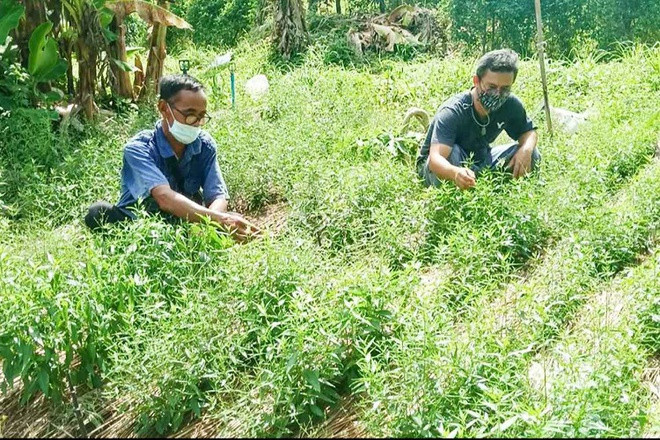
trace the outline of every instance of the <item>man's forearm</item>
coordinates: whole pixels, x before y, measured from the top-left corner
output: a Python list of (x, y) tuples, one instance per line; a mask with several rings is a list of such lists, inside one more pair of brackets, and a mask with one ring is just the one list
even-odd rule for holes
[(532, 130), (527, 132), (520, 136), (519, 141), (520, 149), (531, 153), (536, 147), (538, 139), (538, 136), (535, 130)]
[(439, 153), (437, 154), (431, 154), (429, 157), (429, 168), (438, 178), (453, 181), (459, 168), (453, 165), (444, 157)]
[(209, 217), (216, 222), (223, 223), (223, 216), (218, 212), (205, 207), (170, 189), (169, 190), (155, 197), (160, 209), (173, 215), (191, 222), (199, 222), (205, 216)]

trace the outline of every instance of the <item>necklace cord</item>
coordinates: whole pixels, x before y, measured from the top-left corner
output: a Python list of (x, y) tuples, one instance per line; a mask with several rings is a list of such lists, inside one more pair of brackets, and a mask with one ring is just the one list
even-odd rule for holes
[(474, 103), (471, 107), (471, 112), (473, 119), (475, 122), (479, 127), (484, 128), (488, 126), (490, 122), (490, 117), (488, 113), (487, 115), (487, 122), (484, 124), (483, 125), (479, 123), (474, 113)]

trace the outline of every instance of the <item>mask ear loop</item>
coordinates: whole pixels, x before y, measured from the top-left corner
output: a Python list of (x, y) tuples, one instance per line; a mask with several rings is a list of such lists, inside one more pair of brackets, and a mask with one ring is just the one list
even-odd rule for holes
[(173, 119), (173, 123), (171, 124), (170, 125), (168, 121), (168, 128), (170, 128), (171, 129), (174, 125), (175, 120), (176, 122), (176, 118), (175, 118), (171, 107), (168, 101), (167, 103), (168, 108), (170, 111), (170, 113)]

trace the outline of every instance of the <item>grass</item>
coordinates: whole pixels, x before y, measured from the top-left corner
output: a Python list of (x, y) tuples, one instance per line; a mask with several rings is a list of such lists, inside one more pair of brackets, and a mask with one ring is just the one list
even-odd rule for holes
[[(313, 49), (290, 70), (269, 64), (267, 47), (243, 42), (236, 54), (237, 109), (229, 109), (227, 90), (208, 90), (215, 117), (208, 128), (218, 142), (218, 157), (236, 208), (256, 215), (275, 203), (288, 216), (282, 227), (260, 240), (238, 246), (205, 225), (171, 226), (149, 217), (95, 237), (80, 222), (86, 206), (98, 199), (116, 201), (122, 143), (135, 132), (154, 123), (154, 109), (129, 110), (82, 133), (53, 131), (43, 112), (16, 111), (0, 118), (0, 199), (8, 208), (0, 217), (0, 356), (4, 389), (17, 379), (21, 402), (30, 405), (44, 395), (58, 413), (71, 415), (71, 389), (82, 397), (88, 431), (103, 432), (107, 402), (121, 402), (109, 430), (119, 422), (139, 435), (176, 433), (197, 422), (212, 435), (286, 435), (312, 433), (339, 402), (350, 400), (365, 434), (391, 436), (627, 436), (645, 433), (651, 400), (643, 385), (643, 365), (658, 349), (656, 251), (637, 267), (639, 256), (654, 248), (660, 222), (658, 161), (652, 159), (657, 141), (658, 48), (629, 47), (607, 64), (585, 56), (571, 65), (554, 61), (548, 68), (552, 104), (579, 112), (593, 106), (599, 115), (575, 136), (559, 132), (551, 140), (535, 107), (541, 100), (537, 62), (524, 61), (515, 88), (539, 128), (543, 160), (540, 172), (519, 182), (497, 173), (483, 175), (474, 191), (460, 192), (450, 184), (426, 190), (417, 179), (410, 153), (391, 154), (382, 140), (397, 135), (405, 109), (416, 105), (432, 112), (447, 96), (469, 87), (471, 59), (421, 57), (405, 62), (390, 59), (356, 68), (342, 68)], [(244, 82), (258, 72), (267, 74), (272, 86), (268, 97), (254, 103), (241, 88)], [(210, 53), (188, 47), (193, 74), (211, 85), (211, 73), (203, 70)], [(540, 387), (529, 375), (541, 365), (552, 385)], [(606, 332), (594, 324), (607, 313)]]

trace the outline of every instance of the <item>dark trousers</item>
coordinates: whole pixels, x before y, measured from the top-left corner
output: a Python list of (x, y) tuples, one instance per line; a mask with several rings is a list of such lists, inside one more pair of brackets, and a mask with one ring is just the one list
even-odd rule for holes
[[(97, 231), (107, 224), (111, 224), (134, 219), (134, 217), (130, 216), (122, 209), (105, 201), (98, 201), (90, 206), (84, 220), (86, 225), (93, 231)], [(152, 214), (161, 215), (166, 221), (173, 222), (180, 221), (177, 217), (160, 210), (156, 202), (152, 197), (148, 197), (147, 199), (143, 200), (141, 205), (148, 213)], [(189, 198), (199, 204), (203, 204), (202, 193), (198, 193)]]
[(98, 201), (90, 206), (87, 214), (84, 219), (85, 223), (92, 231), (96, 231), (102, 228), (103, 225), (110, 224), (132, 219), (132, 218), (123, 211), (115, 206), (105, 201)]

